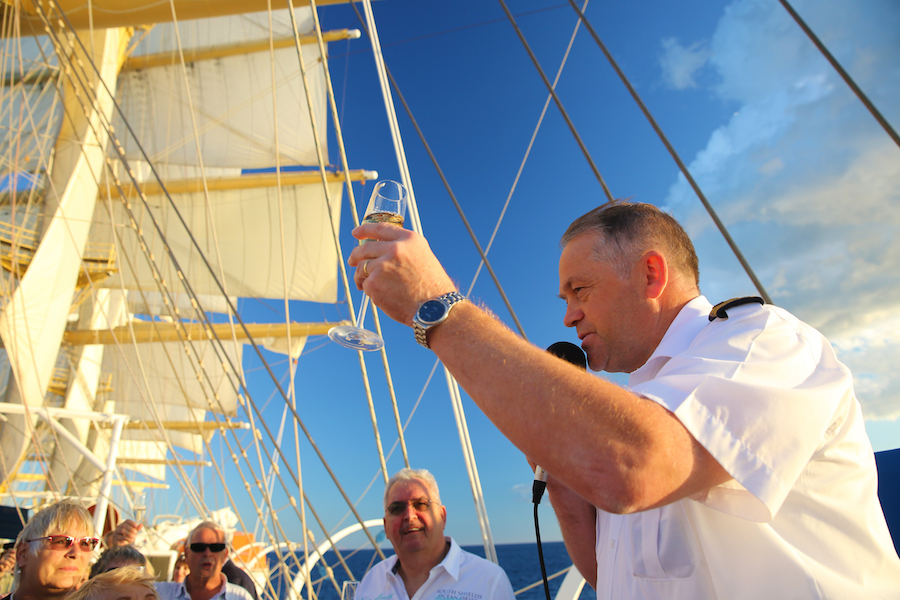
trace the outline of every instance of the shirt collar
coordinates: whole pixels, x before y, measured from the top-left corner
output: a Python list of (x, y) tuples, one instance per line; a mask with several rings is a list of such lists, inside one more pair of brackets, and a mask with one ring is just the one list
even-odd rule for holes
[[(445, 541), (450, 544), (450, 548), (441, 562), (431, 569), (443, 568), (455, 581), (458, 577), (461, 560), (461, 550), (457, 543), (449, 536), (445, 536)], [(395, 553), (394, 557), (396, 560), (390, 570), (392, 574), (397, 575), (400, 565), (399, 559)]]
[(708, 314), (713, 307), (706, 298), (701, 295), (688, 302), (680, 311), (669, 327), (660, 343), (643, 366), (631, 373), (629, 380), (629, 386), (633, 386), (653, 378), (670, 358), (684, 350), (708, 323)]
[(445, 536), (445, 538), (450, 545), (450, 547), (445, 557), (438, 567), (443, 567), (448, 574), (455, 580), (458, 580), (459, 572), (462, 558), (461, 549), (455, 541), (450, 536)]
[[(215, 598), (221, 595), (225, 592), (227, 588), (228, 580), (224, 573), (220, 573), (220, 586), (213, 596)], [(179, 598), (183, 597), (189, 600), (190, 596), (186, 586), (186, 580), (181, 583), (181, 593)]]

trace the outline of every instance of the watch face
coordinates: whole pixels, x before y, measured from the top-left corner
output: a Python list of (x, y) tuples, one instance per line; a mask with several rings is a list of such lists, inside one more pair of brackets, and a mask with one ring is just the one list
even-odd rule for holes
[(418, 312), (419, 320), (426, 324), (432, 323), (440, 319), (445, 313), (447, 308), (445, 304), (438, 300), (430, 300), (422, 304)]

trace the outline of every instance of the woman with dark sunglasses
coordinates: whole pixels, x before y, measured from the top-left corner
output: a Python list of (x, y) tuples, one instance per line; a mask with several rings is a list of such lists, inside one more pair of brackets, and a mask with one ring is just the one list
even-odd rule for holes
[(20, 533), (16, 542), (16, 573), (12, 593), (7, 597), (11, 600), (36, 600), (64, 598), (80, 584), (87, 575), (93, 551), (100, 542), (94, 535), (94, 528), (91, 516), (81, 505), (71, 501), (64, 500), (47, 507), (35, 514)]

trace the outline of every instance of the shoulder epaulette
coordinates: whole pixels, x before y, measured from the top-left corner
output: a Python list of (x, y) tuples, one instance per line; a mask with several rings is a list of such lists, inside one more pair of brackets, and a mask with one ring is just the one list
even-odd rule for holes
[(709, 321), (714, 321), (717, 317), (724, 320), (728, 318), (726, 310), (743, 305), (753, 303), (758, 303), (764, 306), (765, 302), (761, 297), (752, 296), (754, 297), (746, 297), (736, 298), (724, 301), (714, 306), (709, 315)]

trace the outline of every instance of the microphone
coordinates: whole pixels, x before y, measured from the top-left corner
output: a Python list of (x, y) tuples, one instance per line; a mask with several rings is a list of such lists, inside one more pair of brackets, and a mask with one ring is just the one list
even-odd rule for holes
[(550, 345), (546, 351), (586, 371), (587, 365), (585, 354), (581, 348), (573, 343), (565, 341), (561, 341)]
[[(585, 354), (581, 348), (573, 343), (565, 341), (561, 341), (550, 345), (546, 350), (551, 354), (585, 370), (587, 367), (587, 363)], [(534, 477), (535, 482), (533, 485), (533, 503), (538, 504), (545, 488), (547, 479), (547, 472), (538, 465), (536, 465)]]

